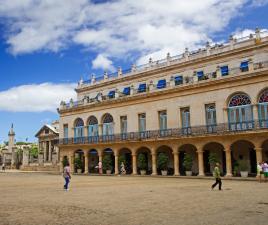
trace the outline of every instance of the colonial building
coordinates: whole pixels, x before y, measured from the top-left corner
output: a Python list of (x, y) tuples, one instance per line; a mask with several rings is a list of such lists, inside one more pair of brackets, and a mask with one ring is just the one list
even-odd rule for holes
[(91, 80), (85, 81), (81, 80), (76, 88), (77, 96), (77, 102), (71, 99), (69, 103), (62, 102), (59, 109), (60, 119), (59, 123), (60, 137), (59, 144), (61, 161), (66, 157), (71, 164), (72, 172), (76, 171), (74, 163), (76, 157), (81, 159), (84, 173), (94, 172), (98, 161), (102, 161), (105, 155), (111, 155), (113, 164), (112, 169), (114, 174), (118, 173), (118, 161), (120, 156), (124, 156), (130, 174), (139, 174), (140, 169), (137, 165), (137, 159), (140, 153), (145, 156), (147, 174), (159, 175), (158, 162), (158, 156), (161, 151), (168, 155), (168, 174), (173, 175), (185, 175), (185, 169), (183, 163), (186, 153), (194, 159), (191, 169), (194, 175), (202, 176), (211, 174), (211, 167), (209, 163), (209, 156), (213, 153), (221, 163), (222, 173), (227, 176), (232, 176), (239, 161), (245, 161), (248, 172), (253, 176), (256, 172), (256, 163), (268, 159), (268, 33), (261, 33), (257, 28), (256, 33), (245, 38), (237, 39), (231, 37), (228, 43), (212, 46), (208, 45), (204, 48), (191, 52), (186, 49), (182, 55), (174, 56), (167, 55), (166, 59), (155, 61), (150, 59), (148, 64), (140, 66), (133, 65), (131, 69), (124, 71), (119, 68), (117, 73), (111, 74), (105, 73), (103, 77), (99, 78), (92, 76)]
[(57, 144), (58, 144), (59, 133), (58, 128), (59, 130), (59, 123), (58, 121), (54, 121), (50, 126), (50, 124), (46, 124), (39, 130), (35, 136), (38, 140), (39, 146), (39, 164), (48, 166), (51, 165), (56, 165), (59, 161), (59, 153)]

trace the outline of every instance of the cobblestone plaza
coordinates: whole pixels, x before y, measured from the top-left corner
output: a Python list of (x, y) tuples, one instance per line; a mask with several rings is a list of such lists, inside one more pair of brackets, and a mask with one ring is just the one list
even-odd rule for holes
[(192, 224), (226, 224), (230, 225), (249, 224), (266, 224), (268, 216), (268, 200), (267, 191), (268, 183), (260, 183), (253, 181), (241, 181), (223, 180), (223, 192), (217, 190), (211, 191), (210, 187), (213, 181), (207, 178), (199, 179), (142, 177), (116, 176), (72, 176), (70, 192), (62, 191), (63, 181), (62, 176), (39, 173), (0, 173), (0, 191), (1, 195), (0, 214), (0, 225), (35, 224), (65, 224), (68, 220), (68, 224), (113, 225), (146, 225), (161, 224), (165, 225)]

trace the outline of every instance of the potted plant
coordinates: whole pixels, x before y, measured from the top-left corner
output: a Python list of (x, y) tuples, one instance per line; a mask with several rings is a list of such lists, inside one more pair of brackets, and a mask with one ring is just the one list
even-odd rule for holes
[(219, 163), (219, 160), (217, 154), (215, 153), (210, 152), (209, 154), (208, 161), (210, 165), (210, 171), (213, 171), (213, 167), (214, 168), (216, 163)]
[(82, 160), (79, 158), (75, 158), (74, 160), (74, 164), (77, 171), (77, 173), (81, 174), (82, 173), (82, 169), (83, 165), (82, 164)]
[(191, 155), (186, 153), (184, 154), (183, 165), (186, 171), (186, 176), (192, 176), (192, 171), (193, 159)]
[(249, 170), (248, 166), (248, 162), (245, 160), (240, 160), (238, 163), (241, 177), (248, 177), (248, 168)]
[(164, 153), (160, 153), (158, 156), (157, 163), (158, 167), (161, 171), (162, 176), (163, 175), (167, 175), (168, 161), (169, 160), (168, 156)]
[(111, 174), (112, 166), (112, 160), (110, 155), (105, 155), (103, 159), (102, 164), (103, 170), (107, 171), (106, 172), (106, 174)]
[(140, 170), (141, 175), (145, 175), (146, 173), (147, 163), (145, 155), (142, 153), (141, 152), (138, 156), (138, 167)]
[(62, 161), (62, 164), (63, 168), (68, 164), (68, 160), (67, 157), (64, 157)]

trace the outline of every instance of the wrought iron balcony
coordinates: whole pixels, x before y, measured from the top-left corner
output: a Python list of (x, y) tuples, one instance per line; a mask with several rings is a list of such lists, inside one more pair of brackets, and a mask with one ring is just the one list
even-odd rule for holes
[(257, 121), (251, 121), (235, 123), (229, 123), (217, 124), (201, 126), (188, 127), (184, 128), (177, 128), (162, 130), (153, 130), (141, 132), (135, 132), (123, 133), (111, 135), (102, 135), (86, 137), (81, 137), (67, 138), (59, 139), (59, 145), (76, 144), (90, 144), (107, 143), (135, 141), (154, 140), (159, 140), (173, 138), (177, 138), (201, 136), (217, 135), (234, 134), (244, 132), (264, 131), (268, 132), (268, 120)]

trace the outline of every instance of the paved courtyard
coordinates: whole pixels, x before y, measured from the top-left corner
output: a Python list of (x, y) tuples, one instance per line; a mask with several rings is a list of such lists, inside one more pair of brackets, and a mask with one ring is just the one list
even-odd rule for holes
[(37, 173), (0, 173), (0, 192), (1, 196), (0, 213), (0, 225), (12, 225), (21, 224), (25, 225), (38, 224), (47, 224), (52, 225), (57, 224), (118, 225), (151, 225), (160, 224), (167, 225), (209, 224), (213, 225), (222, 224), (231, 224), (235, 225), (244, 224), (268, 224), (268, 183), (264, 184), (251, 181), (224, 181), (223, 191), (210, 191), (211, 180), (140, 177), (123, 177), (73, 176), (71, 183), (71, 189), (68, 193), (62, 190), (63, 182), (62, 176)]

